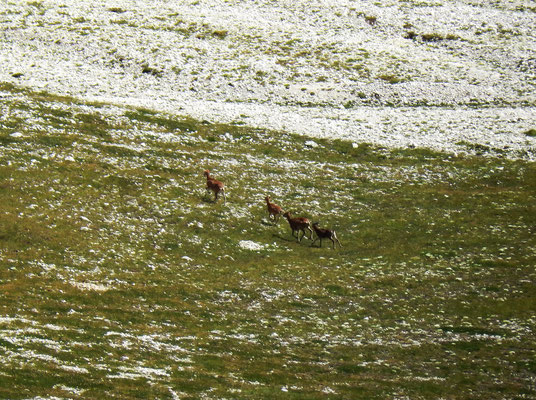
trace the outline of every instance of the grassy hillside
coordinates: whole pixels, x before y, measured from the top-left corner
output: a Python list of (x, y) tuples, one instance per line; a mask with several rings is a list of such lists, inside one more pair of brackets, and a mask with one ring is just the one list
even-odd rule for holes
[[(0, 398), (218, 398), (468, 399), (536, 398), (536, 319), (534, 305), (536, 301), (536, 164), (496, 158), (460, 157), (423, 150), (389, 150), (361, 144), (305, 138), (282, 133), (171, 117), (146, 110), (91, 104), (23, 90), (5, 84), (0, 87), (0, 289)], [(296, 242), (283, 218), (276, 226), (268, 222), (263, 198), (268, 195), (287, 210), (336, 229), (343, 248), (310, 247), (310, 241)], [(203, 171), (207, 168), (227, 185), (227, 203), (213, 203), (205, 193)]]

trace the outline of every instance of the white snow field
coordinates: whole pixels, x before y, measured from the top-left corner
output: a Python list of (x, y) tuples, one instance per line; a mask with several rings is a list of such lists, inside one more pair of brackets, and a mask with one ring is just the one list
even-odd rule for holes
[(487, 154), (529, 159), (536, 159), (536, 94), (536, 6), (533, 1), (417, 0), (372, 2), (345, 0), (240, 1), (234, 0), (152, 1), (119, 0), (101, 1), (76, 0), (8, 1), (0, 2), (0, 81), (89, 101), (143, 107), (167, 113), (190, 116), (208, 121), (231, 122), (277, 130), (284, 130), (314, 137), (334, 137), (392, 147), (423, 147), (457, 153), (479, 150)]

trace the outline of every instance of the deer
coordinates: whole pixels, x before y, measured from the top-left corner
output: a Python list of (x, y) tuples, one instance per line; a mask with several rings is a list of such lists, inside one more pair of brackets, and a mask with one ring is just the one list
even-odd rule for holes
[[(297, 238), (297, 241), (300, 242), (306, 234), (306, 230), (310, 231), (310, 235), (309, 239), (312, 240), (313, 232), (311, 228), (309, 219), (301, 217), (293, 218), (290, 212), (286, 212), (283, 216), (287, 219), (292, 230), (292, 235)], [(299, 235), (299, 231), (303, 231), (303, 233), (300, 239)], [(296, 235), (294, 234), (296, 231)]]
[(210, 171), (205, 169), (204, 174), (206, 176), (207, 182), (206, 190), (208, 191), (212, 191), (214, 194), (214, 202), (216, 202), (220, 193), (222, 194), (224, 201), (224, 205), (226, 201), (226, 200), (224, 184), (210, 176)]
[(320, 228), (318, 222), (314, 222), (312, 225), (314, 231), (317, 237), (314, 240), (311, 244), (312, 247), (316, 241), (320, 239), (320, 247), (322, 247), (322, 240), (325, 239), (330, 239), (332, 242), (333, 250), (335, 247), (335, 242), (337, 242), (342, 249), (342, 245), (336, 235), (336, 234), (335, 230), (333, 230), (325, 228)]
[(269, 216), (269, 220), (272, 216), (273, 218), (274, 223), (277, 223), (280, 217), (283, 213), (283, 209), (278, 205), (270, 202), (270, 197), (266, 195), (265, 199), (267, 204), (268, 218)]

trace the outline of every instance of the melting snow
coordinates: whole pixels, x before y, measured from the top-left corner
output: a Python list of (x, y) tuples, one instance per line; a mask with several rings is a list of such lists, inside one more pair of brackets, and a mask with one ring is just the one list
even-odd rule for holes
[(239, 246), (244, 249), (257, 251), (259, 250), (263, 250), (265, 247), (265, 245), (260, 244), (256, 242), (249, 240), (242, 240), (239, 242)]
[[(533, 159), (536, 139), (523, 133), (536, 126), (536, 111), (532, 72), (536, 47), (533, 11), (521, 12), (506, 2), (499, 7), (448, 2), (412, 8), (404, 2), (373, 3), (348, 1), (332, 2), (299, 0), (281, 3), (268, 1), (230, 2), (225, 0), (143, 3), (133, 0), (116, 0), (113, 5), (128, 12), (128, 24), (117, 23), (100, 3), (85, 0), (62, 2), (52, 0), (39, 3), (43, 11), (36, 13), (32, 2), (2, 2), (0, 13), (11, 17), (0, 20), (0, 31), (5, 32), (0, 43), (0, 80), (36, 89), (112, 104), (138, 106), (210, 121), (244, 123), (250, 126), (289, 131), (313, 137), (334, 137), (392, 147), (419, 146), (456, 152), (467, 151), (463, 143), (475, 143)], [(426, 42), (420, 38), (426, 32), (444, 37), (453, 33), (457, 35), (449, 40)], [(406, 26), (415, 26), (417, 37), (409, 40)], [(376, 16), (377, 20), (373, 27), (366, 22), (363, 14)], [(177, 30), (177, 23), (192, 27), (192, 32)], [(213, 34), (224, 30), (226, 34), (218, 38)], [(144, 151), (144, 146), (132, 150)]]
[(110, 287), (100, 284), (91, 283), (87, 282), (71, 282), (71, 284), (81, 290), (84, 290), (102, 292), (107, 291), (111, 289)]

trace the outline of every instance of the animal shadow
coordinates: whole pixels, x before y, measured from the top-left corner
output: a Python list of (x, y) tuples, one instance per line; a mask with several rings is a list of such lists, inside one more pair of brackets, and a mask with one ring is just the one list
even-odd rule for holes
[(282, 241), (289, 242), (296, 242), (295, 237), (291, 238), (285, 237), (279, 234), (274, 233), (273, 235), (272, 233), (272, 237), (274, 237)]

